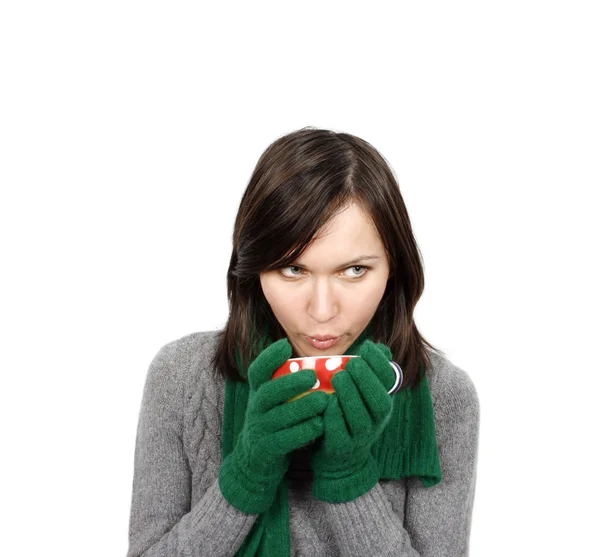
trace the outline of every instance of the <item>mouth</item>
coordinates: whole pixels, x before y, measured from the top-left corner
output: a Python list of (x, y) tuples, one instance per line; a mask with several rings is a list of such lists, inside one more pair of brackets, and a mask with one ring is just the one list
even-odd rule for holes
[(338, 337), (340, 336), (333, 335), (307, 335), (308, 337), (319, 341), (323, 341), (340, 338)]
[(315, 348), (319, 350), (325, 350), (330, 348), (338, 343), (340, 337), (334, 337), (330, 335), (323, 335), (315, 337), (306, 336), (309, 344)]

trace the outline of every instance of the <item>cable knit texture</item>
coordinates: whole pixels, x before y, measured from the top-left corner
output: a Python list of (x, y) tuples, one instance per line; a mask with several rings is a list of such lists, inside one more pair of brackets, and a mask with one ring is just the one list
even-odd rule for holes
[[(136, 437), (129, 532), (128, 557), (233, 556), (256, 522), (257, 514), (245, 514), (228, 503), (219, 491), (218, 476), (221, 460), (221, 431), (225, 381), (213, 373), (209, 363), (216, 345), (216, 331), (190, 334), (163, 346), (151, 362), (144, 386)], [(372, 489), (352, 501), (332, 504), (314, 498), (307, 483), (297, 482), (289, 488), (290, 547), (292, 556), (381, 555), (414, 556), (467, 556), (475, 489), (479, 424), (479, 402), (475, 388), (468, 375), (442, 355), (431, 352), (432, 366), (426, 370), (432, 399), (442, 477), (442, 482), (431, 487), (424, 487), (420, 480), (411, 478), (378, 482)], [(306, 455), (301, 459), (294, 458), (290, 467), (307, 462)]]

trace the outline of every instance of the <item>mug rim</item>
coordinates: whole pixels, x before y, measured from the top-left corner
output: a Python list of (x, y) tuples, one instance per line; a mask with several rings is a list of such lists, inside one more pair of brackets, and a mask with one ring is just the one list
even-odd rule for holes
[(313, 356), (308, 356), (292, 358), (287, 359), (286, 361), (299, 360), (307, 359), (309, 358), (313, 359), (322, 358), (332, 358), (336, 357), (340, 358), (343, 357), (348, 358), (355, 357), (359, 357), (358, 355), (354, 355), (336, 354), (338, 355), (333, 354), (335, 355)]

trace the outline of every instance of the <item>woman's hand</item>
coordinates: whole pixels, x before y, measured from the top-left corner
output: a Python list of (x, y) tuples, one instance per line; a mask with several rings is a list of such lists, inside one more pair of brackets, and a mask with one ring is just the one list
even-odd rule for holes
[(379, 480), (379, 470), (371, 452), (371, 447), (383, 430), (391, 415), (392, 399), (388, 392), (394, 382), (395, 374), (389, 362), (393, 356), (387, 346), (366, 340), (360, 347), (358, 358), (352, 358), (346, 365), (346, 369), (333, 375), (332, 384), (336, 392), (331, 394), (324, 416), (324, 439), (311, 460), (314, 476), (312, 492), (315, 497), (324, 501), (335, 503), (350, 501), (370, 490)]
[(219, 471), (219, 484), (221, 491), (228, 502), (243, 512), (250, 514), (258, 514), (267, 510), (273, 501), (278, 487), (288, 467), (291, 452), (323, 435), (323, 413), (328, 401), (328, 394), (315, 391), (290, 402), (291, 398), (311, 390), (316, 381), (315, 370), (303, 370), (296, 373), (272, 379), (274, 371), (291, 357), (292, 350), (288, 340), (284, 338), (272, 344), (260, 353), (248, 368), (249, 395), (244, 424), (233, 450), (224, 460)]

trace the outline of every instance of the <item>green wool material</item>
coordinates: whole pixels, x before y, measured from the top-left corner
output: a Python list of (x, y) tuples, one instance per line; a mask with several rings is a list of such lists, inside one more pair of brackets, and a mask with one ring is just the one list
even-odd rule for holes
[[(225, 457), (219, 471), (219, 486), (225, 498), (235, 507), (248, 514), (262, 514), (271, 506), (277, 490), (289, 466), (293, 452), (323, 436), (324, 430), (323, 413), (329, 402), (329, 396), (323, 392), (312, 392), (305, 396), (292, 400), (299, 395), (309, 392), (316, 382), (315, 370), (304, 370), (272, 380), (273, 372), (291, 356), (292, 350), (287, 339), (281, 339), (262, 351), (251, 365), (247, 375), (249, 389), (247, 394), (243, 391), (238, 391), (234, 401), (234, 415), (238, 421), (237, 408), (246, 408), (244, 419), (237, 425), (241, 428), (233, 451)], [(238, 404), (237, 397), (241, 392), (245, 394)]]
[[(284, 446), (278, 452), (267, 441), (257, 448), (266, 457), (262, 465), (252, 458), (252, 428), (247, 425), (247, 420), (264, 427), (266, 414), (261, 414), (253, 408), (263, 405), (247, 380), (242, 382), (226, 379), (222, 436), (222, 463), (219, 475), (219, 486), (228, 502), (243, 512), (260, 515), (236, 555), (241, 557), (262, 556), (290, 556), (290, 539), (287, 482), (284, 475), (290, 461), (289, 456), (281, 453), (298, 443), (299, 436), (285, 438)], [(369, 490), (380, 480), (395, 480), (404, 477), (418, 477), (424, 487), (434, 486), (442, 480), (435, 429), (433, 407), (427, 378), (424, 374), (416, 389), (403, 389), (391, 396), (391, 410), (386, 409), (375, 434), (376, 440), (344, 461), (345, 465), (337, 465), (331, 457), (336, 455), (335, 450), (325, 455), (322, 450), (311, 460), (314, 471), (313, 496), (332, 503), (341, 503), (352, 500)], [(358, 355), (365, 340), (371, 340), (371, 323), (344, 354)], [(283, 401), (293, 388), (280, 383), (272, 392)], [(304, 408), (307, 415), (317, 411), (322, 399), (316, 396), (311, 408)], [(340, 410), (333, 404), (326, 404), (325, 420)], [(262, 350), (274, 342), (265, 334), (258, 343)], [(242, 376), (248, 377), (248, 371), (241, 366), (239, 351), (235, 356)], [(312, 420), (315, 430), (302, 432), (306, 439), (317, 430), (317, 417)], [(322, 393), (314, 392), (295, 401), (299, 402)], [(325, 397), (335, 397), (339, 393), (334, 393)], [(273, 381), (273, 386), (284, 378)]]

